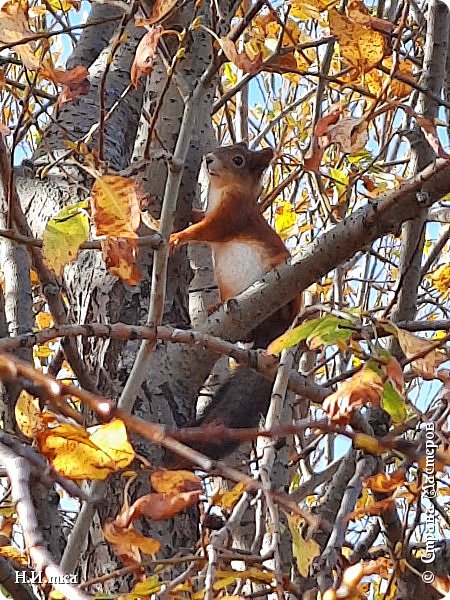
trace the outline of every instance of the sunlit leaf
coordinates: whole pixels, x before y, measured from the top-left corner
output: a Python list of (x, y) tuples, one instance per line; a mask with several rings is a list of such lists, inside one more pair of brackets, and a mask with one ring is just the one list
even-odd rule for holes
[(346, 424), (350, 422), (352, 413), (356, 410), (370, 403), (377, 405), (381, 402), (384, 386), (383, 378), (374, 370), (366, 365), (348, 380), (338, 385), (338, 390), (326, 398), (323, 403), (322, 407), (332, 421), (335, 421), (341, 424)]
[(137, 238), (136, 231), (140, 222), (140, 204), (136, 184), (133, 179), (115, 175), (105, 175), (96, 178), (91, 194), (91, 200), (92, 212), (97, 235), (104, 235), (116, 237), (131, 238)]
[(33, 396), (23, 389), (16, 402), (15, 409), (15, 417), (18, 428), (25, 436), (32, 438), (36, 435), (37, 432), (45, 429), (45, 425), (42, 420), (41, 409), (39, 403), (39, 399)]
[(320, 555), (321, 551), (320, 545), (313, 539), (306, 540), (302, 533), (302, 528), (304, 524), (304, 520), (297, 515), (287, 515), (288, 523), (292, 538), (292, 552), (296, 562), (299, 573), (303, 577), (307, 577), (309, 573), (309, 569), (314, 559)]
[(237, 503), (242, 496), (245, 490), (245, 484), (240, 482), (230, 490), (225, 491), (216, 493), (210, 502), (215, 505), (220, 507), (224, 510), (231, 511)]
[(305, 340), (307, 341), (311, 348), (316, 348), (320, 346), (327, 346), (348, 341), (352, 335), (354, 330), (352, 322), (330, 314), (310, 321), (305, 322), (299, 326), (287, 331), (275, 340), (268, 346), (267, 351), (271, 354), (278, 355), (285, 349), (287, 349)]
[(37, 433), (40, 450), (50, 461), (55, 469), (68, 478), (77, 480), (84, 479), (104, 479), (117, 470), (125, 467), (134, 459), (134, 452), (127, 439), (124, 424), (119, 420), (115, 420), (110, 423), (96, 427), (92, 435), (82, 427), (68, 424), (61, 424), (54, 428)]
[(54, 270), (57, 275), (60, 275), (64, 266), (68, 263), (76, 259), (80, 245), (88, 239), (89, 235), (89, 219), (85, 210), (86, 203), (85, 201), (67, 206), (60, 211), (56, 216), (49, 220), (43, 234), (43, 252), (44, 260), (48, 266)]
[(190, 471), (184, 470), (161, 470), (152, 472), (151, 479), (152, 486), (155, 491), (164, 494), (175, 494), (181, 492), (185, 492), (202, 489), (201, 481), (199, 477)]

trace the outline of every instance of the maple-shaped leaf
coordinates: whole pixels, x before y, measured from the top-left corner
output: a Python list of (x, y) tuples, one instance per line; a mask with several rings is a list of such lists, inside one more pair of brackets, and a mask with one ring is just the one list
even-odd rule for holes
[(115, 237), (132, 238), (137, 238), (136, 231), (140, 222), (140, 201), (138, 195), (136, 183), (133, 179), (115, 175), (105, 175), (96, 178), (91, 193), (91, 207), (97, 235), (103, 235)]
[(162, 27), (158, 26), (154, 26), (143, 36), (138, 45), (133, 63), (131, 67), (130, 76), (132, 85), (136, 88), (141, 75), (145, 74), (147, 75), (151, 73), (153, 69), (153, 63), (156, 56), (158, 43), (163, 31)]
[(136, 264), (138, 252), (138, 245), (136, 239), (124, 238), (108, 237), (101, 240), (102, 253), (106, 265), (111, 273), (124, 281), (130, 285), (135, 285), (140, 282), (142, 278), (142, 274)]
[(322, 404), (323, 409), (328, 415), (331, 420), (337, 422), (342, 425), (348, 424), (354, 411), (370, 403), (378, 406), (382, 397), (384, 386), (384, 382), (382, 376), (374, 369), (366, 365), (363, 368), (346, 381), (340, 384), (337, 391), (327, 397)]
[(85, 209), (87, 206), (87, 201), (83, 201), (64, 207), (56, 216), (49, 220), (43, 234), (43, 248), (42, 250), (45, 263), (58, 275), (61, 275), (64, 266), (77, 258), (80, 245), (88, 239), (89, 235), (89, 219)]

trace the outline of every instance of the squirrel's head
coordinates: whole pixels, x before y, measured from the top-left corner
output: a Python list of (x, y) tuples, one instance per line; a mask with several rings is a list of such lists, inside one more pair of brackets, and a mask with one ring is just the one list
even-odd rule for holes
[(209, 176), (212, 184), (218, 187), (222, 187), (239, 184), (243, 186), (260, 186), (262, 175), (274, 157), (274, 149), (268, 148), (258, 151), (249, 150), (245, 142), (233, 145), (220, 147), (213, 151), (205, 155), (204, 159)]

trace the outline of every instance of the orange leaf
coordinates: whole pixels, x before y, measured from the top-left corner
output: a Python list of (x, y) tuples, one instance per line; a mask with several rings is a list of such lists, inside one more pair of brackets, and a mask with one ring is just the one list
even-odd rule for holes
[(373, 370), (367, 367), (364, 367), (349, 379), (340, 385), (337, 391), (326, 398), (323, 403), (323, 408), (328, 414), (331, 420), (343, 424), (348, 424), (354, 411), (370, 403), (379, 404), (383, 393), (384, 383), (382, 377)]
[(235, 64), (240, 69), (246, 73), (255, 74), (259, 72), (261, 68), (263, 60), (262, 53), (259, 53), (253, 60), (249, 57), (246, 51), (239, 53), (236, 48), (235, 43), (230, 39), (225, 37), (220, 39), (220, 45), (227, 59)]
[(380, 492), (385, 493), (394, 491), (406, 481), (405, 476), (405, 472), (403, 469), (399, 469), (390, 474), (380, 472), (373, 476), (367, 478), (364, 482), (364, 486), (376, 492)]
[(350, 65), (354, 67), (360, 72), (367, 72), (375, 66), (383, 59), (386, 45), (384, 36), (380, 33), (369, 27), (357, 22), (353, 19), (341, 14), (335, 8), (331, 8), (328, 14), (331, 33), (337, 38), (342, 56)]
[(136, 232), (140, 222), (140, 205), (135, 180), (116, 175), (105, 175), (96, 179), (91, 192), (91, 207), (97, 235), (103, 235), (128, 238), (137, 238)]
[(130, 518), (133, 520), (141, 516), (154, 520), (161, 520), (170, 518), (197, 502), (203, 490), (195, 490), (188, 492), (183, 492), (173, 495), (157, 493), (151, 493), (138, 498), (130, 509)]
[(160, 470), (152, 473), (151, 478), (151, 482), (154, 489), (158, 492), (164, 494), (175, 494), (181, 492), (187, 492), (197, 490), (202, 490), (201, 482), (200, 478), (190, 471), (184, 470)]
[(106, 540), (113, 545), (114, 549), (120, 556), (125, 557), (132, 562), (140, 562), (139, 552), (153, 556), (160, 550), (161, 546), (160, 542), (151, 538), (148, 538), (139, 533), (132, 528), (125, 528), (118, 526), (114, 520), (108, 518), (103, 527), (103, 532)]
[(138, 249), (137, 240), (126, 238), (113, 238), (109, 237), (101, 240), (102, 253), (106, 264), (110, 272), (123, 280), (130, 285), (135, 285), (141, 281), (142, 277), (142, 273), (136, 265)]
[(163, 32), (162, 26), (155, 26), (150, 29), (143, 37), (140, 41), (136, 51), (135, 57), (131, 69), (130, 77), (133, 85), (136, 89), (139, 80), (142, 74), (150, 74), (153, 69), (153, 62), (155, 58), (159, 40)]
[(88, 69), (82, 65), (78, 65), (68, 71), (61, 69), (54, 68), (48, 61), (41, 70), (41, 75), (57, 84), (62, 84), (66, 85), (80, 83), (88, 77), (89, 73)]

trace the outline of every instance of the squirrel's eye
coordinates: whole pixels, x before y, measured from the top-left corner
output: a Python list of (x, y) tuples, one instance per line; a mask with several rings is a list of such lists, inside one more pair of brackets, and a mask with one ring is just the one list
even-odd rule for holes
[(244, 164), (244, 160), (242, 156), (238, 155), (234, 157), (233, 156), (233, 160), (232, 158), (234, 164), (239, 167), (243, 165)]

